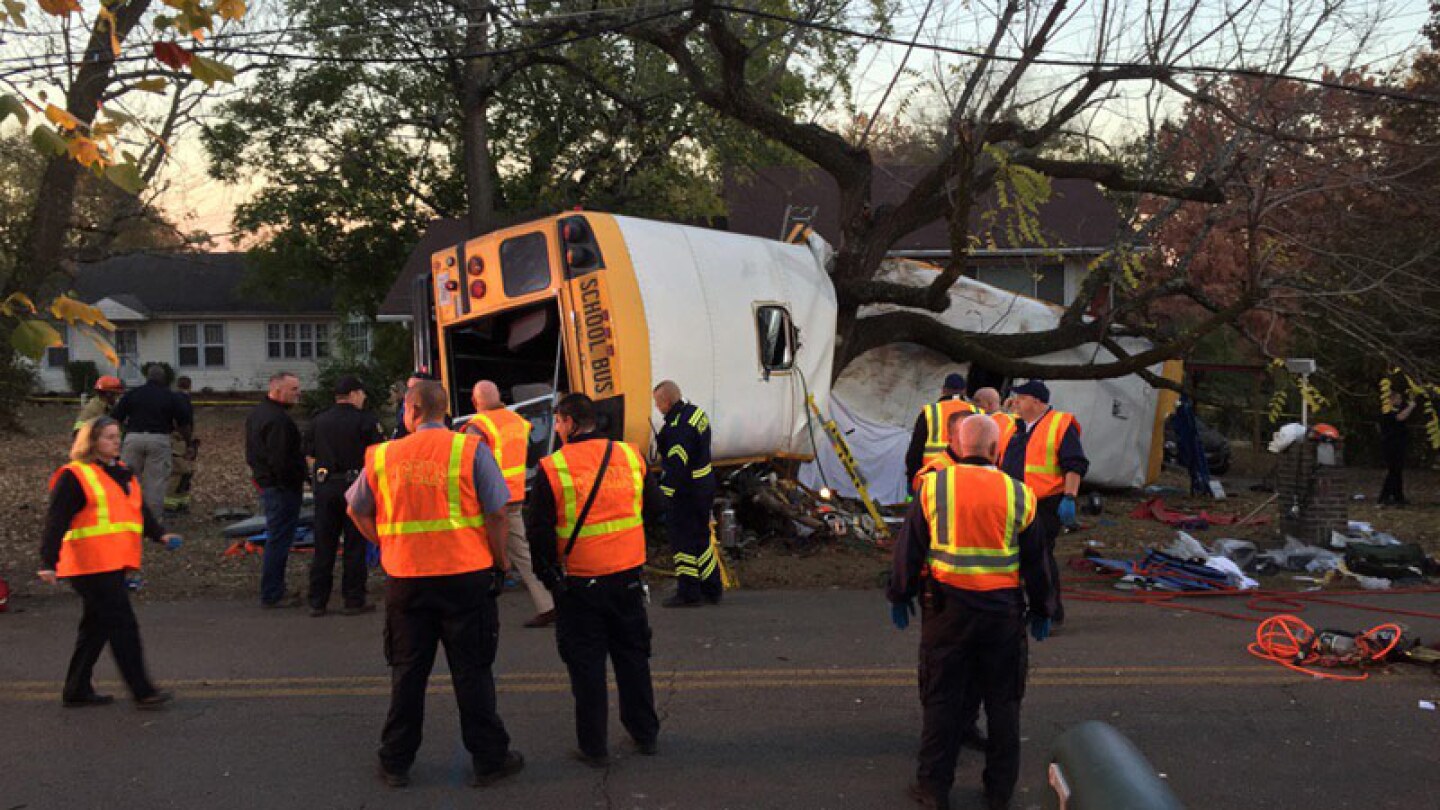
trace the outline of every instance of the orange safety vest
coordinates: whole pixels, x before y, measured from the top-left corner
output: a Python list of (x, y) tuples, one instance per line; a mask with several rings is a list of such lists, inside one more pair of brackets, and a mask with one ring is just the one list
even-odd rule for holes
[(1029, 488), (992, 466), (955, 465), (935, 472), (922, 480), (920, 495), (923, 512), (930, 529), (930, 545), (927, 557), (928, 575), (940, 582), (963, 590), (982, 591), (1019, 587), (1019, 535), (1035, 518), (1037, 497)]
[(85, 506), (72, 519), (70, 527), (63, 537), (56, 575), (63, 578), (116, 571), (137, 569), (141, 566), (143, 523), (142, 498), (139, 480), (132, 477), (129, 494), (99, 465), (81, 462), (72, 462), (58, 469), (51, 477), (49, 485), (52, 491), (63, 472), (69, 470), (80, 484), (85, 496)]
[(455, 575), (488, 569), (495, 566), (473, 475), (475, 455), (480, 449), (480, 439), (476, 436), (436, 429), (418, 431), (401, 439), (370, 446), (366, 452), (365, 476), (376, 505), (375, 519), (384, 571), (392, 577), (417, 577)]
[(997, 443), (999, 460), (1003, 462), (1006, 450), (1016, 430), (1018, 417), (1003, 411), (986, 414), (999, 426), (999, 435)]
[(645, 563), (646, 553), (642, 515), (643, 484), (646, 468), (640, 454), (626, 442), (616, 440), (598, 492), (568, 558), (563, 558), (579, 513), (592, 490), (607, 441), (599, 439), (567, 444), (539, 462), (556, 500), (557, 526), (557, 551), (565, 566), (568, 575), (588, 577), (603, 576), (639, 567)]
[(927, 435), (922, 464), (927, 464), (938, 456), (943, 455), (948, 445), (946, 429), (950, 416), (957, 412), (976, 413), (978, 409), (966, 400), (955, 398), (941, 400), (926, 406), (923, 411), (926, 421)]
[(1063, 492), (1065, 476), (1059, 464), (1059, 449), (1067, 431), (1072, 424), (1079, 430), (1079, 426), (1073, 415), (1052, 410), (1046, 412), (1034, 426), (1026, 438), (1024, 481), (1039, 498), (1050, 497)]
[(484, 412), (477, 412), (466, 426), (465, 431), (479, 436), (492, 451), (510, 492), (510, 503), (524, 502), (525, 494), (525, 479), (528, 442), (532, 427), (531, 423), (523, 417), (505, 408)]
[(959, 462), (954, 461), (948, 452), (944, 452), (920, 468), (912, 480), (912, 492), (919, 492), (922, 477), (934, 472), (954, 466)]

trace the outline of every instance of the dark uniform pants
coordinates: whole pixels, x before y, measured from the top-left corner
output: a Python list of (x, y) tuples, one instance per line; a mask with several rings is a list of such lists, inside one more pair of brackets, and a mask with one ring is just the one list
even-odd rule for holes
[(477, 773), (500, 768), (509, 749), (509, 737), (496, 709), (496, 695), (492, 667), (498, 647), (498, 615), (495, 596), (491, 595), (492, 573), (483, 571), (450, 576), (405, 578), (389, 578), (386, 594), (385, 654), (392, 673), (391, 704), (382, 734), (379, 758), (388, 772), (405, 772), (411, 765), (421, 744), (426, 690), (438, 645), (443, 642), (459, 710), (463, 742), (473, 758)]
[(953, 783), (957, 758), (965, 733), (974, 726), (982, 701), (986, 712), (989, 740), (983, 779), (986, 795), (1006, 801), (1011, 797), (1018, 779), (1020, 763), (1020, 711), (1029, 657), (1022, 616), (974, 611), (939, 595), (924, 609), (922, 620), (919, 677), (923, 708), (923, 728), (916, 781), (925, 789), (940, 795), (948, 793)]
[(1378, 500), (1378, 504), (1404, 505), (1406, 501), (1404, 493), (1403, 476), (1407, 448), (1403, 445), (1389, 445), (1382, 443), (1382, 455), (1386, 468), (1386, 474)]
[(349, 482), (341, 477), (330, 479), (314, 487), (314, 554), (310, 571), (309, 604), (315, 608), (326, 608), (333, 586), (333, 570), (342, 535), (344, 540), (341, 592), (346, 607), (359, 607), (365, 603), (367, 571), (366, 561), (367, 541), (347, 515), (345, 493)]
[(649, 662), (651, 642), (644, 592), (638, 570), (592, 579), (573, 577), (566, 579), (566, 588), (556, 593), (556, 638), (560, 656), (567, 666), (575, 702), (577, 741), (583, 754), (599, 756), (608, 753), (606, 663), (607, 655), (615, 672), (622, 724), (637, 744), (655, 742), (659, 729)]
[(139, 700), (155, 694), (156, 689), (146, 672), (138, 623), (129, 599), (123, 570), (68, 578), (69, 583), (83, 600), (83, 610), (74, 651), (70, 662), (63, 693), (65, 700), (82, 700), (95, 694), (92, 682), (93, 668), (105, 646), (109, 644), (118, 668), (133, 697)]
[(1056, 625), (1064, 622), (1064, 609), (1061, 600), (1061, 580), (1060, 571), (1055, 554), (1058, 539), (1063, 527), (1057, 512), (1064, 494), (1059, 494), (1037, 500), (1036, 522), (1040, 525), (1045, 541), (1045, 552), (1044, 559), (1053, 586), (1054, 610), (1052, 617)]
[(716, 488), (712, 485), (678, 491), (669, 500), (669, 506), (666, 516), (666, 526), (672, 548), (677, 580), (677, 595), (685, 601), (718, 601), (723, 594), (723, 586), (715, 551), (710, 542), (710, 519)]

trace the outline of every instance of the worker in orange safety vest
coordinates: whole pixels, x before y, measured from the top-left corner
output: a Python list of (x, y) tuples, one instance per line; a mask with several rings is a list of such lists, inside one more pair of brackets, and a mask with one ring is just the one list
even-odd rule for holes
[(464, 427), (465, 432), (478, 436), (494, 454), (509, 491), (507, 510), (509, 530), (506, 539), (506, 549), (511, 566), (520, 576), (534, 604), (536, 614), (523, 625), (528, 628), (542, 628), (552, 625), (555, 619), (553, 597), (534, 574), (530, 550), (526, 535), (522, 512), (525, 498), (527, 457), (532, 426), (528, 420), (505, 407), (502, 402), (498, 386), (490, 380), (480, 380), (472, 388), (472, 402), (476, 411)]
[(425, 695), (438, 644), (444, 644), (460, 715), (462, 738), (474, 764), (471, 784), (485, 787), (522, 770), (525, 758), (509, 747), (510, 738), (497, 712), (493, 667), (498, 645), (498, 614), (496, 599), (503, 585), (507, 564), (505, 545), (509, 491), (494, 458), (475, 436), (452, 432), (445, 425), (448, 396), (440, 382), (419, 380), (404, 396), (405, 438), (367, 447), (364, 471), (347, 493), (348, 513), (363, 535), (380, 547), (382, 565), (388, 577), (386, 593), (385, 654), (392, 673), (391, 702), (379, 749), (379, 775), (391, 787), (404, 787), (421, 742)]
[(140, 569), (142, 536), (163, 543), (172, 550), (180, 547), (180, 537), (167, 533), (144, 502), (138, 477), (120, 460), (121, 432), (119, 423), (106, 415), (81, 424), (71, 450), (71, 461), (56, 471), (50, 479), (50, 503), (42, 538), (40, 579), (52, 585), (65, 578), (83, 600), (83, 612), (62, 695), (62, 705), (69, 709), (110, 704), (114, 697), (97, 693), (92, 682), (93, 666), (108, 643), (118, 668), (139, 709), (157, 709), (171, 701), (172, 695), (155, 687), (144, 665), (139, 626), (127, 592), (126, 573)]
[(957, 373), (950, 373), (944, 380), (939, 399), (921, 409), (917, 417), (905, 458), (907, 480), (912, 480), (924, 465), (943, 455), (947, 444), (946, 427), (951, 416), (957, 413), (969, 414), (977, 411), (976, 407), (964, 398), (966, 391), (965, 377)]
[(614, 668), (622, 723), (641, 755), (655, 755), (659, 728), (649, 661), (651, 636), (646, 608), (648, 592), (642, 578), (646, 555), (642, 505), (646, 466), (639, 452), (626, 442), (611, 440), (598, 432), (594, 402), (581, 393), (563, 397), (555, 411), (555, 430), (565, 445), (544, 460), (530, 496), (527, 525), (537, 572), (556, 595), (558, 649), (568, 671), (575, 700), (578, 759), (594, 767), (608, 765), (606, 657)]

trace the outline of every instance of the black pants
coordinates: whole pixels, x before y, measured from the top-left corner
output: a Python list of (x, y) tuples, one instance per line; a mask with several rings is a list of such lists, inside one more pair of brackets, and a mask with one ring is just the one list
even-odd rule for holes
[(1403, 490), (1403, 475), (1406, 453), (1404, 447), (1395, 448), (1387, 447), (1382, 447), (1382, 455), (1387, 471), (1378, 500), (1379, 504), (1387, 504), (1404, 505), (1406, 501)]
[(391, 704), (382, 734), (379, 757), (386, 770), (404, 773), (411, 765), (421, 744), (426, 690), (439, 643), (444, 645), (459, 711), (463, 742), (473, 758), (476, 772), (485, 772), (500, 767), (509, 748), (509, 737), (496, 709), (496, 695), (492, 668), (498, 645), (498, 613), (489, 570), (450, 576), (388, 579), (386, 598), (385, 654), (392, 673)]
[(974, 726), (982, 701), (986, 713), (989, 741), (982, 781), (987, 795), (1006, 801), (1013, 795), (1020, 768), (1020, 712), (1029, 657), (1022, 616), (985, 613), (966, 608), (938, 593), (923, 609), (919, 672), (923, 711), (923, 724), (917, 779), (922, 787), (937, 794), (948, 793), (953, 783), (957, 758), (965, 733)]
[(659, 730), (649, 663), (651, 634), (638, 570), (592, 579), (566, 578), (566, 587), (556, 593), (557, 627), (556, 639), (560, 655), (567, 667), (576, 704), (575, 714), (578, 745), (584, 754), (598, 756), (608, 753), (606, 663), (607, 655), (614, 669), (620, 706), (621, 723), (637, 743), (654, 742)]
[(1037, 510), (1035, 520), (1040, 524), (1045, 540), (1045, 562), (1054, 590), (1054, 611), (1051, 615), (1056, 625), (1064, 622), (1064, 609), (1061, 600), (1061, 580), (1060, 571), (1055, 554), (1058, 539), (1063, 528), (1057, 511), (1064, 494), (1058, 494), (1037, 500)]
[(710, 542), (710, 521), (715, 492), (714, 485), (709, 485), (689, 491), (679, 491), (671, 498), (666, 516), (666, 525), (672, 549), (677, 579), (677, 593), (684, 601), (718, 601), (723, 594), (723, 586), (715, 551)]
[(122, 677), (134, 698), (141, 699), (154, 695), (157, 691), (146, 672), (138, 623), (129, 600), (124, 571), (109, 572), (68, 578), (70, 584), (83, 600), (83, 610), (74, 651), (69, 666), (63, 693), (65, 700), (82, 700), (95, 694), (92, 681), (93, 667), (108, 642)]
[(309, 603), (312, 608), (326, 608), (333, 586), (333, 570), (342, 535), (344, 539), (341, 592), (346, 607), (359, 607), (366, 602), (366, 540), (346, 514), (345, 492), (348, 484), (343, 477), (317, 485), (314, 490), (314, 552), (310, 573)]

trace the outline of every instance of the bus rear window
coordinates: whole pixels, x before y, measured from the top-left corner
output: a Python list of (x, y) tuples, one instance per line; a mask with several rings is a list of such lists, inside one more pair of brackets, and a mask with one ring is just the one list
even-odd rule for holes
[(546, 289), (550, 285), (551, 277), (547, 241), (544, 233), (529, 233), (503, 241), (499, 250), (503, 288), (505, 295), (512, 298)]

